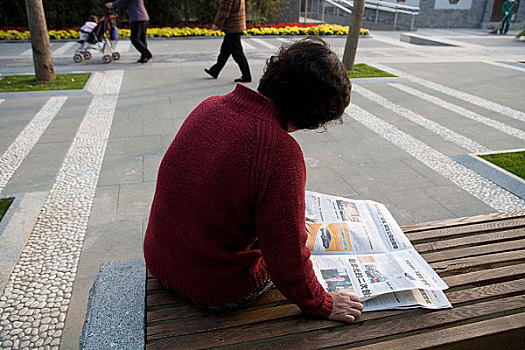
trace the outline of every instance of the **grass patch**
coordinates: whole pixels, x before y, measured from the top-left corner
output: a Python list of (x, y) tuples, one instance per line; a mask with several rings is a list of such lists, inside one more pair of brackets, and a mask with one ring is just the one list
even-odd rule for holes
[(396, 76), (365, 64), (355, 64), (352, 71), (348, 71), (348, 76), (350, 79), (361, 78), (385, 77), (396, 77)]
[(1, 221), (11, 204), (14, 200), (14, 198), (0, 198), (0, 221)]
[(56, 74), (56, 80), (49, 82), (37, 82), (34, 75), (29, 75), (7, 76), (0, 80), (0, 92), (13, 92), (36, 91), (63, 90), (82, 89), (89, 78), (91, 73), (84, 73), (80, 74)]
[(485, 155), (481, 155), (480, 157), (513, 174), (525, 180), (525, 152), (523, 151), (521, 152), (505, 153)]

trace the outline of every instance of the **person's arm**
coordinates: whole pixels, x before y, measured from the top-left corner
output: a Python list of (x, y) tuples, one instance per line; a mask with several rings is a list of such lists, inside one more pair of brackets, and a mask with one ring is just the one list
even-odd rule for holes
[(219, 4), (219, 7), (217, 11), (216, 16), (213, 23), (212, 30), (216, 30), (221, 29), (230, 15), (231, 9), (233, 2), (233, 0), (221, 0)]
[(130, 0), (117, 0), (113, 2), (109, 2), (105, 3), (105, 6), (109, 9), (118, 9), (123, 7), (127, 7)]
[(259, 242), (270, 277), (277, 287), (286, 298), (300, 307), (305, 314), (323, 318), (351, 322), (360, 315), (362, 308), (358, 297), (340, 293), (327, 293), (318, 281), (314, 273), (310, 258), (310, 252), (306, 245), (307, 235), (305, 228), (305, 168), (302, 153), (296, 142), (290, 138), (281, 144), (274, 145), (268, 155), (266, 178), (256, 205), (256, 223)]

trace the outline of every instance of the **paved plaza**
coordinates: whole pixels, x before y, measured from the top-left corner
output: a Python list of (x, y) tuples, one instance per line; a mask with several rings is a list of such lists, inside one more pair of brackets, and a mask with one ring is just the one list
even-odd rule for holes
[[(117, 48), (122, 59), (104, 65), (100, 53), (94, 53), (92, 60), (74, 64), (72, 59), (77, 43), (53, 41), (51, 45), (57, 73), (93, 72), (85, 90), (0, 94), (0, 197), (16, 196), (14, 204), (0, 225), (0, 348), (77, 349), (86, 312), (89, 291), (103, 262), (142, 257), (142, 243), (155, 186), (158, 167), (164, 153), (186, 117), (204, 98), (231, 92), (240, 73), (237, 66), (231, 59), (217, 80), (211, 79), (202, 71), (215, 61), (221, 42), (221, 38), (180, 38), (149, 40), (154, 59), (144, 66), (137, 63), (138, 55), (128, 40), (119, 41)], [(438, 46), (417, 45), (400, 40), (401, 32), (372, 32), (371, 37), (360, 39), (357, 60), (395, 74), (395, 78), (357, 79), (353, 81), (351, 104), (346, 111), (343, 124), (330, 125), (327, 132), (301, 131), (292, 134), (302, 147), (307, 167), (307, 189), (357, 199), (373, 199), (386, 205), (400, 225), (519, 209), (525, 209), (525, 199), (460, 162), (465, 155), (525, 148), (525, 42), (515, 40), (512, 35), (494, 36), (480, 30), (421, 29), (414, 34), (448, 45)], [(285, 42), (299, 37), (243, 37), (243, 44), (254, 78), (247, 86), (255, 89), (266, 60)], [(19, 43), (0, 43), (0, 75), (34, 73), (29, 42)], [(342, 57), (346, 37), (326, 37), (335, 52)]]

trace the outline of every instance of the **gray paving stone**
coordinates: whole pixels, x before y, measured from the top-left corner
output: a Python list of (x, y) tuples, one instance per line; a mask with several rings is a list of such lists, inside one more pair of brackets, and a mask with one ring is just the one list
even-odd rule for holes
[(175, 119), (146, 119), (143, 123), (144, 131), (144, 135), (161, 135), (165, 134), (174, 137), (182, 124), (183, 120)]
[(144, 183), (126, 184), (120, 185), (119, 196), (117, 211), (117, 220), (124, 220), (136, 218), (142, 218), (149, 214), (149, 212), (155, 189), (155, 182), (142, 182)]
[(143, 181), (143, 156), (135, 155), (109, 155), (105, 157), (100, 175), (99, 174), (98, 186), (104, 186), (128, 183), (139, 183)]
[(148, 182), (157, 182), (158, 169), (162, 159), (164, 155), (164, 152), (156, 154), (149, 154), (144, 156), (143, 177), (143, 181)]
[(159, 135), (151, 135), (147, 136), (142, 136), (130, 137), (126, 138), (125, 147), (125, 155), (129, 156), (133, 156), (135, 155), (139, 156), (145, 154), (154, 154), (158, 153), (163, 150), (163, 147), (161, 146), (160, 137)]
[(114, 222), (116, 219), (118, 201), (119, 189), (119, 185), (103, 186), (98, 184), (92, 208), (89, 222), (89, 226), (110, 223)]

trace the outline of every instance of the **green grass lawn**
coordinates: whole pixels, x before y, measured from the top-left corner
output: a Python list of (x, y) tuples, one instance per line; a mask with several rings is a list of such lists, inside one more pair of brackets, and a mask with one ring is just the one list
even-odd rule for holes
[(525, 179), (525, 152), (515, 152), (513, 153), (505, 153), (485, 155), (481, 155), (480, 157), (488, 161), (509, 172), (510, 172), (523, 179)]
[(35, 75), (28, 75), (6, 76), (0, 80), (0, 92), (4, 93), (7, 92), (41, 91), (56, 90), (61, 90), (82, 89), (89, 78), (90, 73), (84, 73), (80, 74), (56, 74), (56, 81), (46, 82), (36, 82)]
[(1, 221), (8, 209), (11, 204), (14, 200), (14, 198), (0, 198), (0, 221)]
[(396, 76), (365, 64), (355, 64), (352, 71), (348, 71), (348, 77), (351, 79), (359, 78), (382, 77), (396, 77)]

